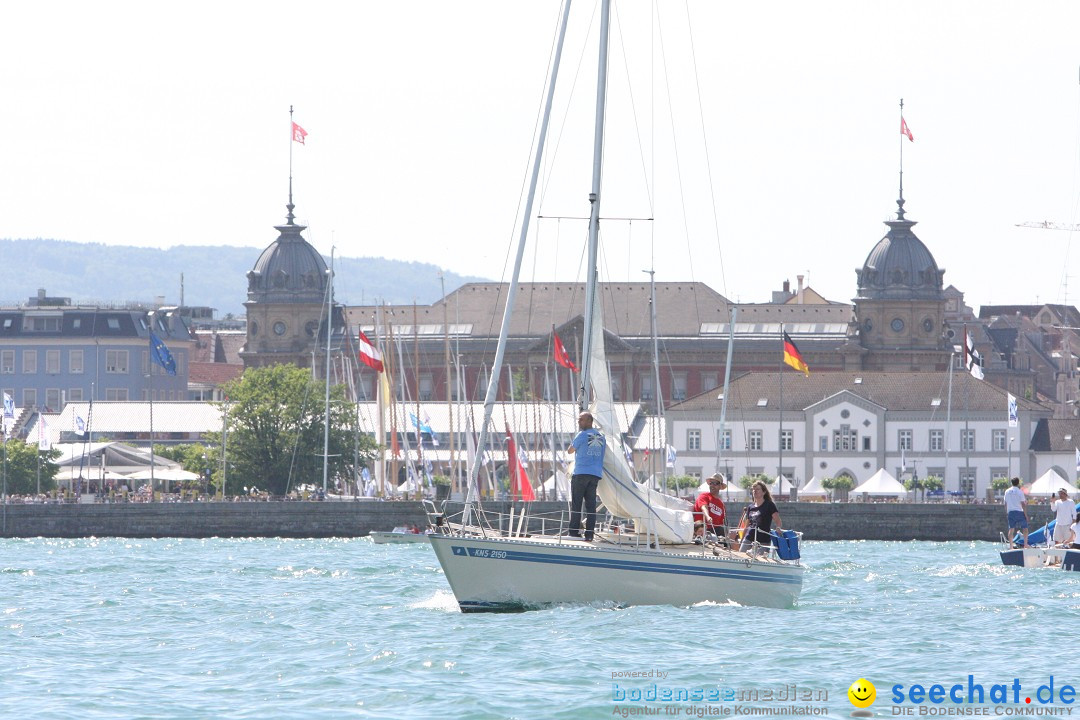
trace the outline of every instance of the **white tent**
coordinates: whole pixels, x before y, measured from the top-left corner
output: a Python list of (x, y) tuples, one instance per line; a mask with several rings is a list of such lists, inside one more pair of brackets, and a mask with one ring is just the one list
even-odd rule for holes
[(565, 500), (570, 498), (570, 485), (566, 474), (561, 471), (557, 471), (542, 484), (542, 496), (550, 500)]
[(863, 493), (871, 495), (881, 495), (902, 496), (906, 495), (906, 490), (900, 482), (883, 468), (875, 473), (866, 481), (852, 490), (851, 493)]
[(823, 488), (821, 481), (817, 476), (813, 476), (806, 485), (799, 489), (799, 496), (828, 496), (828, 491)]
[(1069, 494), (1071, 498), (1080, 493), (1080, 490), (1061, 477), (1055, 470), (1049, 469), (1033, 483), (1028, 490), (1028, 495), (1041, 496), (1047, 496), (1056, 494), (1059, 489), (1064, 488)]
[(774, 482), (768, 486), (771, 493), (775, 496), (787, 497), (794, 486), (790, 480), (784, 476), (778, 475), (774, 480)]

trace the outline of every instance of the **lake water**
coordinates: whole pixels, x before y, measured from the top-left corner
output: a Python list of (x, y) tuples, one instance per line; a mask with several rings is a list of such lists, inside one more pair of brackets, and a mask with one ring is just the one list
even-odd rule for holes
[[(368, 540), (222, 540), (29, 539), (0, 541), (0, 718), (558, 718), (657, 717), (788, 716), (801, 707), (826, 717), (852, 717), (847, 687), (863, 676), (877, 687), (876, 716), (893, 716), (892, 686), (968, 684), (1021, 684), (1019, 704), (935, 705), (933, 709), (985, 710), (991, 717), (1014, 711), (1073, 710), (1056, 695), (1054, 705), (1023, 702), (1053, 675), (1057, 694), (1062, 684), (1080, 685), (1073, 623), (1080, 617), (1080, 573), (1003, 568), (992, 543), (810, 542), (802, 550), (808, 570), (798, 608), (781, 611), (725, 606), (611, 608), (574, 605), (516, 614), (461, 615), (431, 549), (425, 545), (375, 545)], [(703, 700), (644, 702), (651, 692), (694, 692), (704, 692)]]

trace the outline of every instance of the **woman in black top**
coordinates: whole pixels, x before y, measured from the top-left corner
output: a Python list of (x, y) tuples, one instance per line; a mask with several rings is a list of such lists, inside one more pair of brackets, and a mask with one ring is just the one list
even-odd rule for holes
[(770, 533), (774, 522), (776, 532), (782, 531), (780, 515), (777, 508), (765, 483), (757, 480), (752, 486), (753, 504), (746, 507), (743, 512), (747, 521), (747, 530), (739, 550), (748, 551), (756, 538), (758, 544), (766, 548), (772, 546), (772, 538)]

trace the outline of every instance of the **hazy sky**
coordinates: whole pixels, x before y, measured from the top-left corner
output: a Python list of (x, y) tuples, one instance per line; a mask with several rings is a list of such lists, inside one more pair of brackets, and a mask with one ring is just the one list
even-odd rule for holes
[[(308, 134), (306, 146), (292, 145), (296, 211), (315, 247), (326, 253), (428, 261), (451, 270), (500, 279), (512, 240), (559, 9), (559, 0), (339, 2), (103, 2), (7, 2), (0, 53), (3, 137), (0, 153), (0, 236), (153, 246), (231, 244), (263, 248), (284, 218), (289, 165), (289, 105)], [(906, 206), (916, 231), (971, 304), (1080, 301), (1080, 247), (1069, 253), (1073, 233), (1014, 227), (1025, 220), (1080, 223), (1080, 2), (744, 2), (616, 2), (603, 215), (614, 218), (656, 218), (655, 222), (612, 220), (604, 225), (604, 279), (640, 281), (652, 263), (661, 281), (702, 280), (733, 299), (764, 302), (783, 280), (803, 273), (826, 298), (848, 301), (855, 293), (855, 273), (896, 209), (900, 97), (915, 141), (903, 141)], [(566, 55), (539, 215), (586, 216), (594, 87), (594, 3), (578, 1)], [(547, 219), (528, 252), (525, 279), (580, 280), (584, 223)], [(363, 277), (339, 279), (344, 298), (359, 297)]]

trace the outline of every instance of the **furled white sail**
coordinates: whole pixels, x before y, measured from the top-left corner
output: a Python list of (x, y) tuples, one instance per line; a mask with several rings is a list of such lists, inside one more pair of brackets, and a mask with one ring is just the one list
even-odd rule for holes
[(604, 462), (604, 474), (598, 486), (598, 493), (605, 507), (614, 515), (634, 520), (637, 532), (654, 534), (661, 542), (687, 543), (693, 540), (693, 522), (691, 505), (684, 500), (655, 491), (636, 481), (623, 452), (613, 400), (604, 344), (600, 294), (596, 292), (593, 301), (592, 330), (589, 372), (593, 393), (593, 401), (589, 409), (594, 418), (594, 426), (604, 434), (607, 445)]

